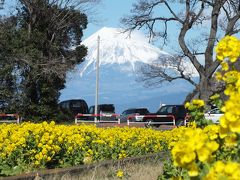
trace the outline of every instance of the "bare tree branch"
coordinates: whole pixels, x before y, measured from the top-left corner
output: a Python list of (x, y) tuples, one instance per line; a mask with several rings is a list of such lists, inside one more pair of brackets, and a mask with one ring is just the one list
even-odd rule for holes
[(184, 23), (175, 13), (167, 2), (168, 1), (164, 1), (165, 4), (168, 9), (176, 20), (183, 24)]
[[(133, 7), (132, 13), (133, 14), (122, 19), (122, 23), (126, 26), (126, 30), (143, 29), (147, 29), (150, 37), (160, 37), (163, 41), (164, 45), (166, 45), (166, 41), (170, 35), (168, 24), (171, 23), (180, 26), (180, 31), (178, 35), (178, 44), (180, 47), (180, 53), (182, 62), (187, 60), (191, 62), (191, 63), (199, 74), (199, 83), (197, 84), (183, 69), (177, 68), (176, 63), (171, 63), (179, 73), (169, 73), (167, 66), (163, 67), (155, 63), (149, 65), (142, 69), (142, 81), (146, 81), (148, 85), (155, 85), (160, 84), (165, 81), (169, 81), (170, 82), (176, 79), (184, 79), (192, 84), (196, 87), (194, 94), (198, 91), (199, 98), (203, 98), (206, 102), (209, 97), (215, 90), (210, 86), (214, 86), (212, 82), (214, 72), (216, 71), (219, 66), (219, 62), (214, 59), (214, 48), (219, 38), (221, 38), (225, 35), (232, 35), (240, 32), (239, 24), (240, 8), (240, 4), (239, 0), (219, 0), (215, 1), (211, 0), (188, 0), (182, 1), (152, 0), (139, 0)], [(163, 9), (169, 12), (167, 15), (160, 14)], [(193, 34), (194, 33), (202, 37), (195, 36), (194, 38), (190, 38), (189, 34)], [(181, 8), (177, 9), (173, 8), (173, 5)], [(202, 60), (199, 55), (204, 55)], [(179, 62), (179, 57), (174, 60)], [(192, 43), (188, 44), (191, 39)], [(167, 64), (162, 63), (162, 65), (166, 65)], [(199, 38), (194, 41), (194, 39)]]
[(184, 62), (184, 58), (180, 56), (171, 57), (173, 56), (169, 57), (165, 57), (153, 62), (152, 64), (147, 64), (141, 67), (140, 70), (138, 81), (143, 81), (145, 82), (147, 86), (158, 85), (160, 85), (165, 81), (171, 82), (178, 79), (184, 79), (190, 83), (194, 86), (197, 86), (197, 84), (193, 79), (194, 70), (187, 70), (190, 72), (186, 72), (186, 68)]

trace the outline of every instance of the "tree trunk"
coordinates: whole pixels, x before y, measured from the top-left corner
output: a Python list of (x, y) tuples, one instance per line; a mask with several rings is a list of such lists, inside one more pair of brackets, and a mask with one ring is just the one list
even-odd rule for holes
[(205, 101), (206, 105), (209, 105), (209, 101), (211, 95), (212, 96), (214, 92), (213, 93), (213, 88), (214, 84), (211, 82), (213, 82), (212, 77), (210, 77), (206, 75), (200, 75), (200, 80), (198, 90), (199, 90), (199, 94), (198, 98), (204, 100), (204, 103)]

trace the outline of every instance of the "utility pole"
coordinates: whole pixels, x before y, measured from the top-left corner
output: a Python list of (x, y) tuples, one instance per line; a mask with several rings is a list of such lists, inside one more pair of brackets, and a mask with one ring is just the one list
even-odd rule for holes
[(94, 120), (96, 124), (97, 121), (97, 116), (96, 116), (98, 113), (98, 98), (99, 82), (99, 60), (100, 44), (100, 36), (98, 36), (97, 43), (98, 43), (97, 46), (98, 44), (97, 49), (97, 54), (96, 69), (96, 82), (95, 97), (95, 116)]

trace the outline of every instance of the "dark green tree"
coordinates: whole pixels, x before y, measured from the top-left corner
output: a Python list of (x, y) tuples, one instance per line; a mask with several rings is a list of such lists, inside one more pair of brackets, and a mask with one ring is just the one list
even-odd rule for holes
[(12, 69), (7, 70), (14, 82), (13, 88), (15, 87), (13, 95), (18, 98), (18, 102), (15, 106), (15, 111), (19, 112), (24, 116), (28, 118), (35, 116), (44, 119), (54, 118), (54, 116), (57, 112), (58, 108), (58, 99), (60, 94), (60, 90), (63, 89), (67, 72), (72, 69), (78, 64), (82, 62), (87, 50), (84, 46), (80, 45), (83, 34), (83, 29), (87, 28), (87, 16), (73, 6), (64, 5), (59, 1), (37, 0), (32, 1), (24, 0), (20, 0), (20, 5), (17, 9), (17, 14), (7, 19), (13, 18), (15, 21), (11, 23), (11, 40), (9, 43), (11, 53), (4, 57), (9, 56), (11, 63), (8, 63), (7, 60), (2, 60), (5, 64), (9, 64)]
[(7, 113), (8, 112), (14, 112), (14, 105), (16, 102), (16, 94), (18, 93), (17, 84), (17, 65), (14, 61), (13, 56), (12, 44), (13, 36), (15, 30), (13, 29), (13, 25), (15, 22), (15, 18), (11, 17), (13, 18), (5, 18), (7, 19), (2, 18), (0, 24), (0, 112), (5, 112), (7, 105), (8, 107)]

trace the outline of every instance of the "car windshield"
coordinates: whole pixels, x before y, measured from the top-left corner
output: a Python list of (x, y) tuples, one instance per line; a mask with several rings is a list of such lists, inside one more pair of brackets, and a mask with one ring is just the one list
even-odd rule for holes
[(173, 112), (173, 106), (164, 106), (162, 107), (161, 107), (157, 113), (162, 114), (168, 114)]
[(73, 101), (72, 103), (72, 107), (80, 107), (82, 103), (81, 101)]
[(148, 113), (150, 112), (146, 109), (136, 109), (136, 113), (141, 114), (139, 115), (143, 115)]
[(115, 110), (114, 106), (112, 105), (100, 105), (99, 109), (100, 107), (100, 111), (107, 112), (114, 112)]
[(208, 112), (208, 113), (213, 114), (223, 114), (223, 113), (220, 109), (216, 108), (217, 109), (213, 109)]

